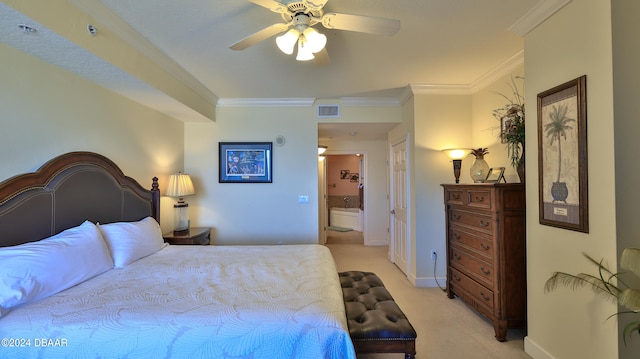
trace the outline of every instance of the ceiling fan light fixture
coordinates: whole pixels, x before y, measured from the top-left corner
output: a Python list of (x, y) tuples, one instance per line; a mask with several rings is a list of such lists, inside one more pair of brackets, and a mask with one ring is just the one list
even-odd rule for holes
[(301, 36), (298, 42), (298, 48), (296, 60), (301, 61), (308, 61), (314, 59), (314, 56), (312, 50), (311, 52), (310, 46), (306, 46), (304, 38), (305, 37)]
[(303, 33), (305, 40), (305, 46), (309, 48), (312, 53), (316, 53), (320, 51), (325, 47), (327, 40), (326, 36), (320, 33), (313, 28), (309, 27)]
[(292, 54), (294, 50), (294, 47), (300, 36), (300, 33), (296, 29), (292, 28), (284, 34), (276, 38), (276, 43), (279, 49), (284, 53), (288, 55)]

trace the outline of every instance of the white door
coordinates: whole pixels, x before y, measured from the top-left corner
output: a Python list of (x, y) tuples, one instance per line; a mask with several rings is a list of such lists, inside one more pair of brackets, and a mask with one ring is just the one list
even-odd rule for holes
[(327, 186), (326, 173), (326, 158), (323, 156), (318, 156), (318, 185), (318, 209), (319, 217), (318, 215), (319, 224), (318, 222), (319, 230), (319, 244), (325, 244), (327, 240), (327, 234), (326, 229), (328, 224), (327, 207), (327, 197), (326, 190)]
[(392, 261), (406, 274), (408, 273), (409, 255), (408, 227), (407, 212), (408, 205), (407, 186), (408, 177), (407, 172), (407, 150), (406, 139), (392, 146), (391, 161), (391, 214), (390, 223)]

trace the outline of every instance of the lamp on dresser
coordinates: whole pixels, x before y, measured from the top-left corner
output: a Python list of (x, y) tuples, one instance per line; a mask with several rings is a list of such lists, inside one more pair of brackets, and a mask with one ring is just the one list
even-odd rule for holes
[(178, 202), (174, 206), (174, 234), (185, 233), (189, 231), (190, 221), (188, 211), (188, 203), (184, 202), (184, 197), (195, 194), (193, 183), (189, 175), (179, 172), (177, 174), (171, 175), (166, 193), (166, 196), (178, 198)]
[(455, 180), (455, 183), (459, 183), (460, 171), (461, 169), (462, 159), (466, 158), (471, 152), (473, 150), (466, 148), (454, 148), (450, 149), (443, 149), (442, 151), (452, 160)]

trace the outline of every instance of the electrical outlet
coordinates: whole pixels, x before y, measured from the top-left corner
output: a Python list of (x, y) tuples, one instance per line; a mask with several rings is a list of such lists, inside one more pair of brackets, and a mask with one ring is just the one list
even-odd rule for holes
[(436, 250), (431, 250), (431, 259), (434, 260), (436, 259), (437, 255), (437, 254)]

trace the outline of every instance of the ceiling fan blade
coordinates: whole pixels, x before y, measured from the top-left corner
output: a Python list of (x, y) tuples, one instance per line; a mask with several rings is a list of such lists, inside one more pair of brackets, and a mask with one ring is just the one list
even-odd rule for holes
[(322, 22), (323, 26), (329, 29), (336, 29), (391, 36), (395, 35), (400, 28), (400, 20), (347, 14), (333, 13), (326, 13), (322, 18)]
[(303, 0), (303, 4), (305, 5), (307, 9), (314, 10), (321, 10), (327, 2), (329, 0)]
[(313, 61), (316, 66), (320, 67), (328, 65), (330, 62), (330, 58), (327, 51), (325, 46), (325, 48), (324, 48), (320, 51), (314, 54), (314, 58)]
[(270, 37), (283, 32), (289, 28), (289, 24), (277, 23), (261, 30), (233, 44), (229, 46), (232, 50), (243, 50), (264, 40)]
[(261, 6), (270, 10), (277, 13), (287, 13), (288, 11), (288, 7), (274, 0), (248, 0), (251, 2), (257, 5)]

